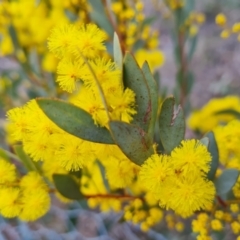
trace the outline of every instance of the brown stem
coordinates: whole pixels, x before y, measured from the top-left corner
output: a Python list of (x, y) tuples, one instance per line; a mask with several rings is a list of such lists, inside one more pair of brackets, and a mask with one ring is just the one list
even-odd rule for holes
[(217, 197), (217, 201), (218, 199), (219, 204), (225, 208), (227, 207), (227, 203), (218, 196)]

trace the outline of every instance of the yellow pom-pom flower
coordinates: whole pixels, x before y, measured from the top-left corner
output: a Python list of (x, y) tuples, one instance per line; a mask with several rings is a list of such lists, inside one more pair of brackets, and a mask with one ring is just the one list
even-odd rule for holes
[(139, 176), (141, 181), (147, 188), (155, 193), (160, 197), (161, 195), (161, 191), (164, 185), (165, 180), (169, 177), (173, 175), (173, 168), (170, 159), (167, 155), (160, 155), (154, 154), (149, 158), (145, 161), (141, 168)]
[(67, 24), (54, 28), (51, 33), (51, 34), (48, 39), (48, 47), (51, 52), (55, 54), (55, 56), (61, 59), (62, 58), (67, 55), (68, 56), (72, 53), (73, 53), (75, 46), (75, 40), (77, 39), (78, 35), (78, 31), (75, 25)]
[(198, 210), (205, 209), (213, 202), (215, 195), (216, 190), (213, 182), (204, 179), (199, 175), (189, 173), (189, 174), (184, 177), (175, 180), (175, 184), (173, 184), (167, 189), (169, 198), (166, 202), (166, 207), (174, 210), (178, 214), (185, 218), (191, 216), (194, 212)]
[(18, 188), (1, 188), (0, 191), (0, 212), (4, 217), (11, 218), (18, 216), (21, 210), (22, 204), (21, 206), (21, 201), (19, 201), (20, 193), (20, 189)]
[(171, 161), (175, 169), (179, 171), (180, 170), (183, 174), (187, 175), (190, 174), (194, 174), (192, 175), (199, 174), (201, 170), (205, 173), (209, 172), (210, 166), (211, 156), (207, 149), (208, 148), (204, 145), (198, 140), (193, 139), (191, 140), (184, 140), (182, 141), (180, 146), (175, 148), (171, 153), (171, 157), (172, 157)]
[(37, 189), (42, 189), (46, 191), (48, 190), (48, 188), (46, 184), (40, 175), (36, 172), (30, 171), (22, 178), (20, 182), (20, 187), (25, 190), (24, 191), (25, 193), (28, 192), (35, 191)]
[(12, 164), (2, 159), (0, 159), (0, 184), (2, 184), (10, 182), (14, 182), (16, 179), (17, 178), (16, 173), (16, 169), (15, 165)]
[(22, 195), (21, 201), (23, 208), (19, 215), (19, 219), (26, 221), (34, 221), (39, 218), (46, 214), (50, 207), (50, 198), (48, 192), (42, 189), (36, 189), (30, 192), (23, 192), (23, 197)]
[(68, 59), (64, 59), (60, 61), (57, 68), (57, 72), (58, 76), (56, 81), (57, 81), (62, 89), (70, 93), (72, 93), (76, 88), (76, 82), (80, 80), (83, 75), (83, 60), (79, 59), (78, 61), (73, 61)]

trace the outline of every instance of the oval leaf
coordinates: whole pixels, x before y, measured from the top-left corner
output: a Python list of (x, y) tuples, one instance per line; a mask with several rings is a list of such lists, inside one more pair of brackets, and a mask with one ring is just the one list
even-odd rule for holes
[(60, 100), (56, 100), (44, 98), (39, 98), (35, 100), (43, 111), (47, 116), (51, 120), (57, 125), (65, 131), (75, 136), (85, 140), (100, 143), (110, 144), (114, 144), (110, 132), (105, 128), (99, 127), (95, 125), (93, 120), (90, 114), (84, 110), (74, 105)]
[(152, 113), (150, 94), (148, 86), (142, 71), (134, 58), (129, 52), (125, 56), (123, 63), (123, 76), (124, 86), (134, 91), (136, 95), (136, 106), (137, 113), (134, 117), (132, 124), (139, 126), (142, 129), (146, 132), (148, 131), (149, 125), (151, 118), (151, 111)]
[(216, 179), (215, 184), (216, 189), (217, 193), (219, 196), (224, 195), (230, 191), (237, 181), (239, 175), (239, 171), (236, 169), (225, 169), (222, 174)]
[(133, 162), (138, 165), (140, 165), (144, 163), (144, 161), (154, 153), (151, 140), (147, 134), (147, 133), (142, 130), (142, 129), (135, 125), (130, 124), (118, 121), (110, 121), (109, 123), (111, 132), (113, 137), (113, 138), (124, 154)]
[(208, 148), (209, 146), (209, 142), (210, 142), (208, 137), (203, 137), (205, 138), (200, 139), (200, 142)]
[(62, 174), (53, 174), (53, 180), (57, 190), (61, 193), (60, 194), (69, 199), (78, 200), (82, 199), (85, 197), (81, 194), (80, 190), (80, 186), (77, 183), (70, 175)]
[(148, 85), (150, 94), (151, 102), (151, 119), (150, 121), (148, 133), (152, 136), (154, 135), (155, 125), (157, 117), (158, 107), (158, 87), (156, 82), (152, 74), (148, 64), (149, 63), (145, 62), (144, 63), (142, 67), (142, 70)]
[(120, 69), (122, 70), (123, 60), (123, 58), (121, 46), (118, 36), (116, 32), (114, 32), (113, 46), (114, 48), (113, 55), (114, 53), (114, 61), (117, 65), (119, 68)]
[(175, 117), (173, 112), (174, 104), (174, 97), (170, 97), (165, 99), (162, 105), (162, 106), (159, 118), (159, 122), (160, 138), (163, 146), (166, 152), (166, 153), (170, 153), (173, 149), (179, 145), (184, 138), (185, 132), (185, 122), (184, 115), (181, 107), (180, 109), (180, 106), (178, 112)]
[(213, 132), (210, 132), (206, 134), (206, 136), (209, 140), (208, 152), (209, 151), (211, 153), (212, 159), (210, 167), (210, 171), (208, 172), (207, 177), (209, 180), (213, 180), (215, 176), (217, 168), (218, 168), (219, 162), (219, 153), (217, 144)]

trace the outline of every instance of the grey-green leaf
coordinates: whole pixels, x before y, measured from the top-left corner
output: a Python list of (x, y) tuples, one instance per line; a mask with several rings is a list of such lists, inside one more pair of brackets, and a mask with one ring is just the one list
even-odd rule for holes
[(213, 180), (215, 176), (215, 174), (219, 164), (219, 154), (218, 147), (216, 142), (215, 137), (213, 132), (210, 132), (206, 134), (206, 136), (209, 140), (208, 152), (209, 151), (211, 153), (212, 159), (210, 167), (210, 171), (208, 173), (207, 177), (209, 180)]
[(183, 112), (181, 107), (178, 108), (178, 112), (174, 117), (174, 98), (172, 97), (168, 97), (163, 102), (159, 118), (159, 122), (160, 138), (164, 148), (167, 154), (168, 153), (169, 154), (173, 149), (179, 145), (184, 138), (185, 132), (185, 121)]
[(210, 142), (208, 137), (203, 137), (201, 140), (200, 138), (200, 142), (208, 148), (209, 146), (209, 142)]
[(132, 124), (124, 123), (126, 122), (114, 121), (110, 121), (109, 124), (110, 128), (113, 138), (124, 154), (133, 162), (138, 165), (142, 165), (146, 159), (152, 155), (154, 153), (151, 139), (146, 132), (137, 126)]
[(81, 193), (79, 184), (73, 179), (71, 175), (61, 174), (53, 174), (53, 180), (57, 190), (65, 197), (69, 199), (78, 200), (83, 199), (84, 197)]
[(114, 58), (114, 62), (117, 64), (118, 68), (122, 70), (123, 62), (123, 56), (121, 46), (119, 39), (119, 38), (116, 32), (114, 32), (113, 45), (114, 50), (113, 52)]
[(218, 196), (224, 195), (230, 191), (237, 181), (239, 175), (239, 171), (236, 169), (225, 169), (221, 175), (215, 180), (215, 185), (217, 193)]
[(150, 136), (153, 136), (154, 134), (155, 125), (157, 117), (158, 109), (158, 87), (156, 82), (151, 72), (151, 71), (147, 62), (144, 62), (143, 67), (142, 65), (142, 70), (148, 85), (150, 94), (151, 102), (151, 117), (148, 132)]
[(84, 110), (70, 103), (56, 99), (40, 98), (36, 99), (36, 101), (48, 118), (65, 131), (75, 136), (85, 140), (100, 143), (110, 144), (114, 144), (111, 136), (109, 131), (105, 128), (96, 126), (90, 114)]
[(139, 126), (142, 129), (146, 132), (148, 131), (149, 126), (151, 118), (151, 114), (152, 110), (151, 107), (151, 103), (150, 92), (145, 78), (142, 71), (134, 58), (130, 53), (126, 53), (123, 63), (123, 79), (125, 87), (129, 88), (135, 92), (136, 96), (136, 107), (137, 113), (134, 117), (132, 124)]
[(107, 19), (107, 15), (105, 12), (104, 6), (102, 1), (100, 0), (88, 0), (88, 2), (90, 5), (91, 6), (91, 10), (89, 14), (92, 21), (93, 22), (95, 22), (100, 28), (105, 30), (108, 34), (110, 36), (112, 36), (114, 31), (112, 26), (108, 18)]
[(25, 152), (22, 145), (17, 145), (13, 146), (14, 151), (21, 161), (26, 168), (27, 170), (32, 171), (38, 171), (35, 165), (31, 159)]

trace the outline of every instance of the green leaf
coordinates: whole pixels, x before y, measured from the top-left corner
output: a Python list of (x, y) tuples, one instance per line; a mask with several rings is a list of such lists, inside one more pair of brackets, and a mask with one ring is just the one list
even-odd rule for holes
[(205, 138), (200, 139), (200, 142), (208, 148), (209, 146), (209, 142), (210, 142), (208, 137), (203, 137)]
[(115, 121), (110, 121), (109, 124), (110, 128), (113, 138), (124, 154), (133, 162), (138, 165), (142, 165), (147, 158), (151, 156), (154, 152), (152, 146), (152, 142), (150, 138), (147, 133), (142, 130), (142, 129), (135, 125), (126, 123), (125, 122)]
[(103, 4), (101, 0), (88, 0), (88, 2), (91, 6), (91, 10), (89, 14), (92, 21), (99, 25), (100, 28), (105, 30), (108, 34), (110, 36), (112, 36), (114, 31), (112, 26), (108, 18), (107, 17), (107, 13), (106, 15), (105, 10)]
[(75, 136), (85, 140), (100, 143), (110, 144), (114, 144), (114, 143), (109, 132), (106, 128), (96, 126), (90, 114), (82, 109), (70, 103), (55, 99), (41, 98), (36, 99), (38, 104), (48, 118), (65, 131)]
[(98, 166), (100, 170), (101, 176), (105, 187), (107, 191), (108, 192), (110, 192), (111, 191), (108, 180), (106, 177), (106, 172), (105, 168), (101, 162), (102, 161), (97, 160), (96, 163)]
[(22, 145), (16, 145), (14, 146), (13, 147), (14, 151), (19, 158), (26, 168), (27, 170), (32, 171), (38, 171), (38, 170), (35, 165), (31, 159), (25, 152)]
[(148, 85), (150, 93), (151, 103), (151, 116), (148, 133), (149, 133), (150, 136), (153, 136), (154, 134), (155, 125), (157, 117), (158, 109), (158, 89), (157, 84), (152, 74), (148, 64), (147, 62), (144, 62), (142, 69), (144, 75)]
[(225, 169), (221, 175), (215, 180), (215, 185), (217, 193), (219, 196), (224, 195), (230, 191), (237, 181), (239, 175), (239, 171), (236, 169)]
[(53, 180), (57, 190), (61, 193), (60, 194), (67, 198), (75, 200), (79, 200), (84, 198), (84, 197), (80, 191), (80, 187), (78, 183), (69, 175), (63, 174), (53, 174)]
[(129, 52), (125, 56), (123, 64), (123, 79), (125, 87), (129, 88), (135, 92), (136, 96), (136, 107), (137, 113), (134, 117), (132, 124), (138, 126), (146, 132), (148, 131), (152, 113), (151, 112), (151, 103), (150, 92), (145, 78), (142, 71), (134, 58)]
[(0, 148), (0, 158), (1, 158), (9, 162), (10, 160), (10, 158), (8, 154), (8, 153), (9, 152), (4, 149)]
[(216, 142), (215, 137), (213, 132), (210, 132), (206, 134), (206, 136), (209, 140), (208, 152), (209, 151), (211, 153), (212, 159), (210, 167), (210, 171), (208, 173), (207, 177), (209, 180), (213, 180), (215, 178), (215, 174), (219, 164), (219, 154), (218, 147)]
[(113, 42), (114, 52), (113, 50), (114, 56), (114, 61), (117, 65), (119, 68), (120, 69), (122, 70), (123, 62), (123, 56), (120, 42), (118, 36), (116, 32), (114, 32), (114, 37)]
[(238, 119), (240, 119), (240, 112), (237, 111), (233, 109), (224, 109), (226, 110), (222, 110), (214, 113), (216, 114), (214, 115), (231, 115), (237, 118)]
[(185, 132), (185, 121), (183, 112), (180, 106), (179, 105), (178, 112), (174, 117), (173, 109), (174, 111), (174, 98), (172, 97), (168, 97), (163, 102), (159, 118), (160, 139), (167, 154), (168, 153), (169, 154), (173, 149), (179, 145), (184, 138)]

